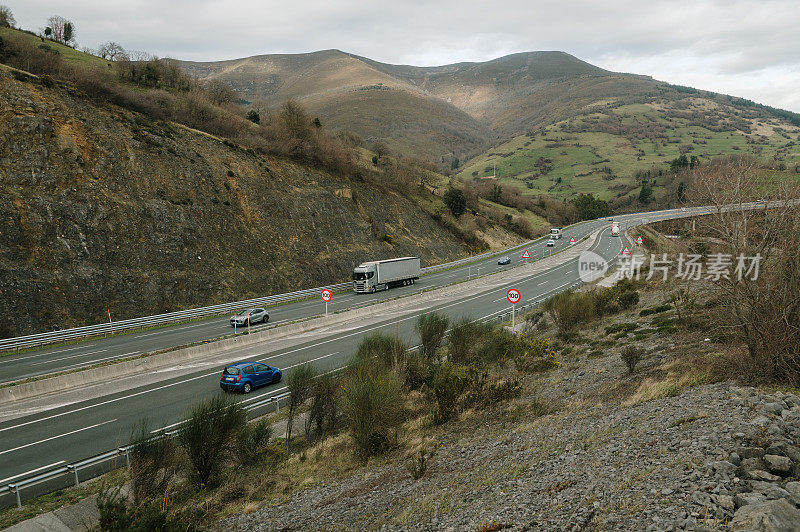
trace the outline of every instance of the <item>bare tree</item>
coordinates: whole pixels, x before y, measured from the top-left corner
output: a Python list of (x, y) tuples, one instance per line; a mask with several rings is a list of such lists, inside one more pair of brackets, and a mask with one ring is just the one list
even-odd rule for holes
[[(795, 184), (762, 170), (755, 159), (747, 157), (734, 157), (717, 164), (705, 165), (695, 171), (691, 194), (698, 203), (713, 205), (713, 213), (699, 220), (699, 230), (704, 231), (721, 244), (723, 253), (731, 256), (730, 276), (714, 280), (712, 289), (721, 307), (719, 329), (726, 335), (742, 338), (746, 344), (749, 357), (744, 372), (757, 380), (766, 380), (800, 386), (800, 259), (800, 212), (797, 201), (800, 195)], [(751, 268), (757, 263), (757, 276)]]
[(4, 5), (0, 5), (0, 27), (13, 27), (16, 25), (16, 21), (11, 11), (8, 7)]
[(115, 61), (127, 55), (125, 49), (120, 44), (110, 41), (100, 45), (96, 53), (105, 60)]
[(70, 21), (60, 16), (56, 15), (48, 18), (46, 27), (44, 33), (53, 40), (62, 44), (69, 45), (75, 43), (76, 33), (74, 24)]
[(204, 85), (205, 89), (212, 101), (217, 105), (221, 105), (234, 102), (237, 98), (236, 92), (227, 84), (218, 80), (209, 80)]

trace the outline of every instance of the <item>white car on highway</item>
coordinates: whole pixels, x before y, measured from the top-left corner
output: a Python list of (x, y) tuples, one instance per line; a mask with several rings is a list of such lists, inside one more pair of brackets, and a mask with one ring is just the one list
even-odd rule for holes
[(546, 246), (549, 247), (554, 247), (555, 245), (555, 240), (551, 239), (547, 241)]
[(248, 324), (253, 325), (257, 323), (267, 323), (269, 320), (269, 314), (264, 308), (255, 308), (253, 309), (245, 309), (230, 318), (230, 327), (238, 327), (247, 326)]

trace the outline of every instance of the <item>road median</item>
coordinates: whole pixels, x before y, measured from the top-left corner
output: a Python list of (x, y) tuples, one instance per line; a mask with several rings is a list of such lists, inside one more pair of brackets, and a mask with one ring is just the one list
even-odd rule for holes
[(0, 406), (22, 400), (118, 380), (131, 376), (156, 372), (165, 368), (196, 363), (208, 357), (241, 350), (245, 348), (340, 325), (350, 322), (361, 323), (366, 318), (376, 318), (390, 313), (398, 316), (423, 310), (445, 300), (461, 297), (466, 294), (480, 294), (507, 283), (529, 277), (575, 258), (584, 250), (593, 246), (600, 232), (596, 231), (587, 238), (566, 249), (551, 256), (519, 267), (442, 287), (325, 316), (315, 317), (245, 335), (147, 355), (106, 365), (43, 378), (0, 388)]

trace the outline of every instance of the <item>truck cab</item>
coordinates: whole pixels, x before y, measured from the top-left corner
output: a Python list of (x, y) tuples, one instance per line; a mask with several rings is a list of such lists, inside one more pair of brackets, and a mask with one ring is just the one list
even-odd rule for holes
[(372, 292), (376, 292), (377, 280), (376, 278), (377, 268), (375, 264), (362, 264), (355, 268), (352, 277), (354, 285), (354, 291), (358, 293)]
[(562, 228), (558, 227), (552, 227), (550, 231), (550, 239), (552, 240), (556, 240), (562, 238)]

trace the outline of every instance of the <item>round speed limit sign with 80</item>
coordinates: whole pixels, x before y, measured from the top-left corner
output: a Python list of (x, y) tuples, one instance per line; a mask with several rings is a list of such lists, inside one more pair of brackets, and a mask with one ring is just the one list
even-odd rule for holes
[(330, 290), (326, 289), (323, 289), (321, 293), (321, 297), (323, 301), (328, 302), (332, 299), (332, 294)]
[(507, 292), (507, 299), (511, 304), (515, 304), (519, 302), (521, 300), (521, 296), (520, 292), (516, 289), (509, 289)]

